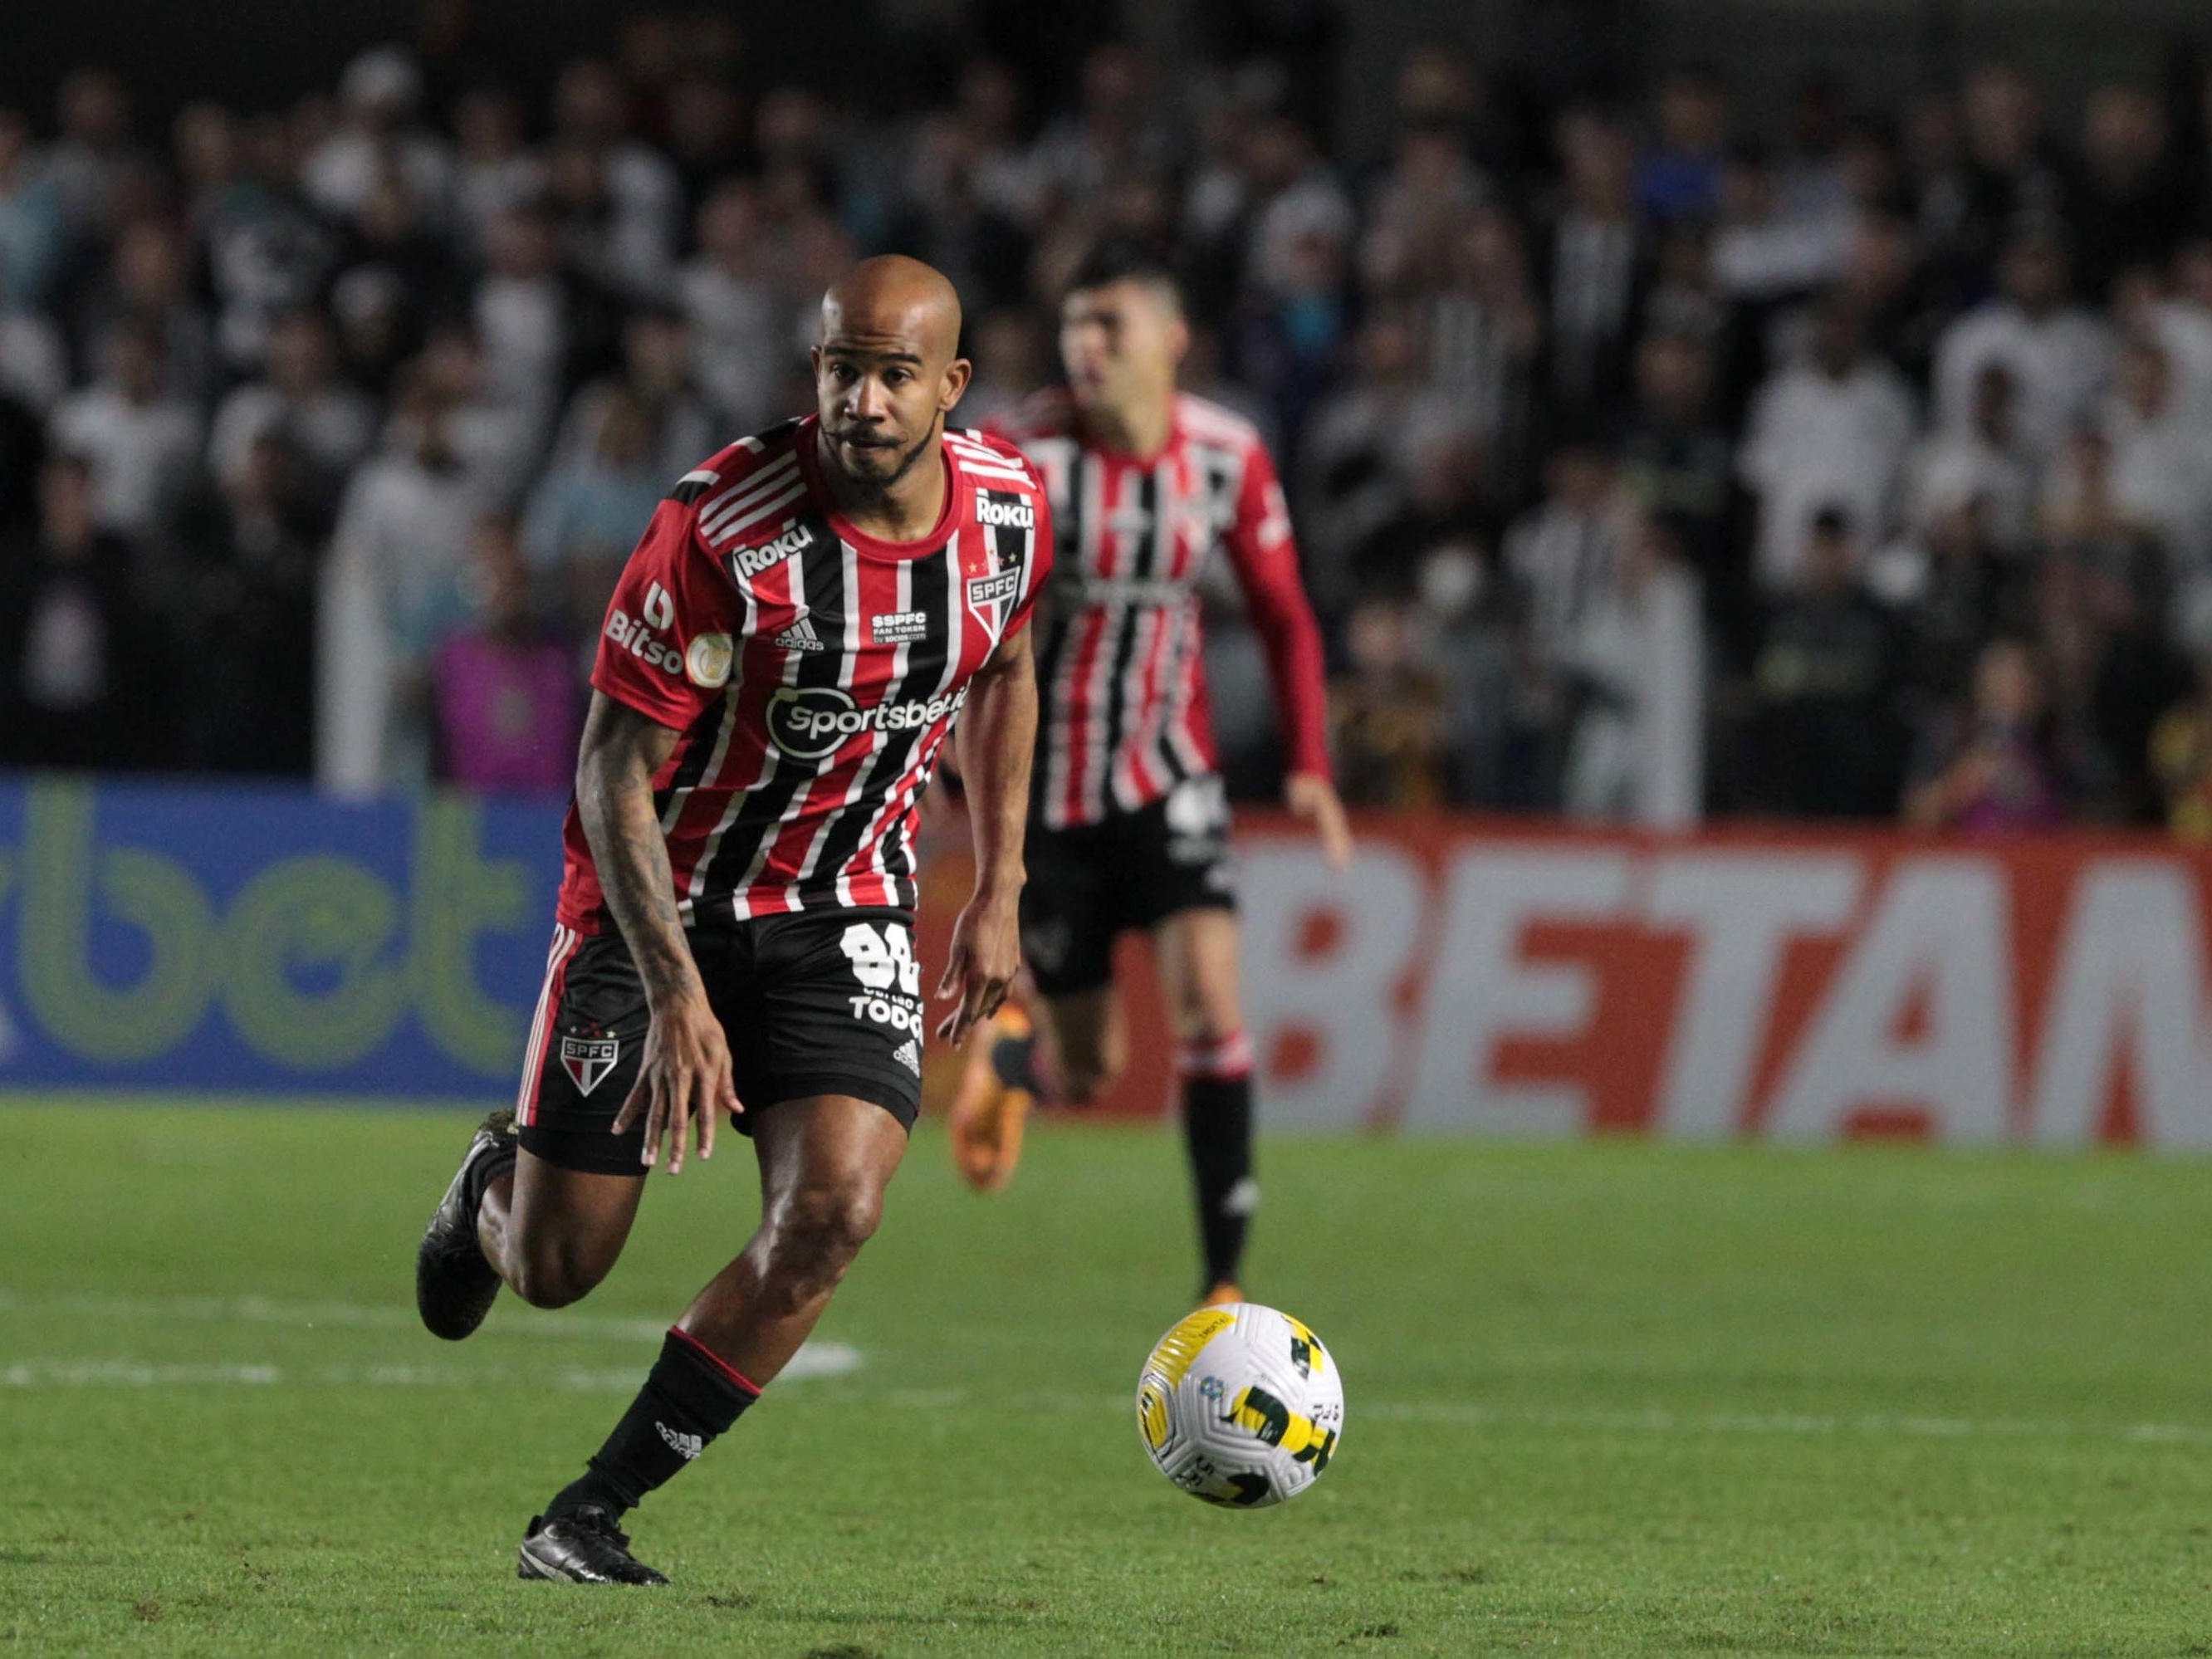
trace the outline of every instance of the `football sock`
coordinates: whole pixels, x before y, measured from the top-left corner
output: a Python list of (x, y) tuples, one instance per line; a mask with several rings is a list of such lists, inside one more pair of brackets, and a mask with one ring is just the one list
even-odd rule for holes
[(1035, 1064), (1036, 1038), (1034, 1032), (1018, 1037), (1002, 1037), (994, 1042), (989, 1054), (994, 1072), (1000, 1084), (1008, 1088), (1039, 1092)]
[(1177, 1052), (1184, 1126), (1194, 1180), (1206, 1274), (1201, 1293), (1237, 1277), (1249, 1218), (1260, 1195), (1253, 1174), (1253, 1098), (1249, 1045), (1241, 1032), (1213, 1042), (1185, 1042)]
[(742, 1414), (759, 1397), (759, 1390), (693, 1336), (672, 1328), (643, 1388), (599, 1452), (590, 1458), (586, 1474), (561, 1492), (546, 1508), (548, 1517), (589, 1505), (602, 1506), (618, 1516), (678, 1474)]
[(467, 1212), (472, 1218), (480, 1215), (485, 1194), (490, 1185), (501, 1176), (513, 1171), (517, 1163), (516, 1144), (510, 1139), (502, 1149), (478, 1162), (471, 1170), (465, 1189)]

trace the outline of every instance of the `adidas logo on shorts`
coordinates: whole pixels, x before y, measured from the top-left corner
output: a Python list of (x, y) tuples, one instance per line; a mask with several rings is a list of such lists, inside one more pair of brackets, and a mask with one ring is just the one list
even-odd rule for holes
[(811, 652), (825, 649), (824, 644), (812, 628), (809, 617), (803, 613), (793, 625), (774, 638), (773, 644), (777, 647), (787, 650)]
[(907, 1066), (918, 1077), (921, 1074), (921, 1065), (918, 1045), (915, 1040), (909, 1038), (894, 1053), (894, 1059)]

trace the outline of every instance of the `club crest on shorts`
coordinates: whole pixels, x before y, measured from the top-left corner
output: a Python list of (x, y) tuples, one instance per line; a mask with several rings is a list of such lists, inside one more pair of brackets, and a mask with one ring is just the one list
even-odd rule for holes
[(580, 1093), (588, 1096), (618, 1062), (619, 1040), (611, 1037), (562, 1036), (560, 1045), (560, 1060)]

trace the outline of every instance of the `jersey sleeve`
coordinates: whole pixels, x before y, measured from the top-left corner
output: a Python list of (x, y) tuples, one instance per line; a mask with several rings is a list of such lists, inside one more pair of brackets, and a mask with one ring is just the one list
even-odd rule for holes
[(1235, 515), (1224, 541), (1267, 658), (1283, 729), (1289, 771), (1329, 777), (1324, 659), (1319, 629), (1305, 591), (1284, 492), (1265, 447), (1255, 442), (1249, 451)]
[(659, 724), (681, 731), (689, 726), (723, 693), (735, 660), (743, 605), (733, 586), (696, 543), (692, 511), (680, 501), (661, 501), (617, 580), (601, 632), (590, 683), (603, 694)]

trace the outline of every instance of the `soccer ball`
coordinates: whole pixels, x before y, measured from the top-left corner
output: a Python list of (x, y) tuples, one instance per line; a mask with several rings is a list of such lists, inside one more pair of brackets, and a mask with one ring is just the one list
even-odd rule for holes
[(1325, 1471), (1337, 1449), (1344, 1420), (1343, 1384), (1336, 1363), (1309, 1327), (1280, 1311), (1250, 1303), (1194, 1310), (1172, 1328), (1155, 1346), (1140, 1375), (1136, 1400), (1139, 1434), (1153, 1462), (1175, 1485), (1209, 1503), (1255, 1508), (1284, 1502), (1306, 1489)]

